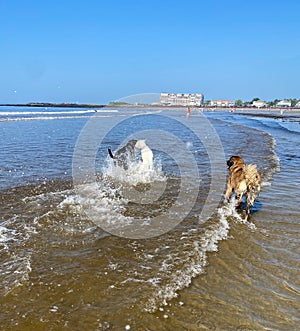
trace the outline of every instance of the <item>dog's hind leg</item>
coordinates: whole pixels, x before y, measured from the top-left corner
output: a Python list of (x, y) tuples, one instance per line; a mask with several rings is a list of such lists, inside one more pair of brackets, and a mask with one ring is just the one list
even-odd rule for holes
[(250, 191), (247, 193), (247, 197), (246, 202), (247, 203), (246, 210), (246, 221), (249, 221), (251, 212), (251, 207), (253, 206), (257, 196), (256, 192), (252, 191)]
[(245, 220), (248, 221), (249, 221), (250, 217), (251, 209), (250, 211), (251, 206), (247, 203), (246, 210), (246, 215)]

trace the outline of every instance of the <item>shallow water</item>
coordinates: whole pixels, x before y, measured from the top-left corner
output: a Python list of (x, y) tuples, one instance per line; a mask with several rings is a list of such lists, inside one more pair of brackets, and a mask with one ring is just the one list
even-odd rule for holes
[[(78, 137), (93, 114), (85, 113), (62, 113), (57, 109), (55, 114), (29, 109), (4, 109), (0, 126), (3, 147), (0, 152), (1, 221), (0, 226), (1, 327), (5, 330), (123, 330), (127, 329), (136, 330), (297, 330), (299, 323), (299, 174), (300, 158), (298, 121), (294, 118), (283, 120), (226, 113), (206, 113), (208, 118), (220, 137), (226, 158), (234, 154), (241, 154), (247, 163), (256, 163), (262, 175), (263, 185), (262, 191), (253, 209), (252, 223), (244, 223), (242, 211), (236, 212), (233, 207), (234, 202), (225, 206), (217, 191), (218, 201), (210, 201), (208, 192), (213, 179), (208, 148), (211, 136), (201, 127), (204, 134), (201, 139), (180, 124), (185, 121), (185, 112), (143, 110), (144, 115), (121, 123), (108, 133), (97, 151), (94, 162), (96, 172), (86, 182), (74, 184), (74, 151), (78, 150)], [(146, 173), (139, 170), (137, 158), (131, 174), (113, 168), (106, 152), (107, 146), (116, 149), (125, 138), (135, 134), (140, 138), (151, 130), (165, 130), (166, 134), (146, 140), (154, 152), (154, 170)], [(96, 114), (101, 127), (111, 126), (115, 118), (126, 119), (138, 111), (131, 109)], [(204, 205), (211, 205), (215, 210), (205, 222), (198, 220)], [(128, 190), (141, 199), (146, 199), (148, 191), (157, 192), (157, 197), (150, 202), (134, 201)], [(86, 160), (91, 148), (88, 144), (79, 145), (80, 160)], [(187, 161), (190, 154), (194, 157), (200, 181), (195, 181), (191, 175), (195, 170)], [(197, 127), (202, 118), (201, 114), (194, 112), (189, 120)], [(197, 192), (187, 216), (184, 212), (189, 199)], [(144, 239), (134, 239), (134, 235), (146, 234)], [(170, 132), (181, 141), (171, 141)], [(160, 149), (164, 136), (167, 148)], [(169, 114), (178, 119), (180, 123), (169, 119)], [(157, 228), (165, 230), (155, 237)], [(178, 152), (178, 147), (186, 149), (187, 153)], [(111, 235), (115, 231), (122, 236)], [(182, 186), (184, 179), (188, 185)]]

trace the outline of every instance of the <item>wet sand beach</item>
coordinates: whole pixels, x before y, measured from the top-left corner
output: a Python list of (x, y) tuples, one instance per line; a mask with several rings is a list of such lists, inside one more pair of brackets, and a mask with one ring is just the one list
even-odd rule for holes
[[(221, 142), (225, 159), (237, 154), (242, 155), (246, 162), (257, 164), (262, 177), (262, 191), (252, 210), (251, 222), (244, 222), (244, 211), (235, 211), (234, 202), (226, 205), (218, 192), (219, 201), (211, 201), (209, 192), (214, 176), (222, 178), (225, 167), (212, 174), (211, 157), (209, 147), (212, 141), (212, 131), (203, 132), (203, 113), (191, 110), (191, 117), (187, 121), (185, 111), (142, 109), (103, 109), (97, 114), (84, 110), (49, 110), (10, 108), (0, 108), (1, 147), (0, 154), (0, 185), (1, 193), (0, 216), (0, 287), (1, 303), (0, 322), (2, 330), (153, 330), (297, 330), (300, 323), (299, 240), (300, 199), (299, 194), (300, 177), (299, 118), (297, 114), (276, 115), (214, 111), (204, 113)], [(146, 174), (133, 164), (132, 172), (116, 171), (107, 155), (107, 146), (114, 151), (127, 137), (136, 136), (139, 140), (151, 130), (158, 135), (146, 141), (154, 153), (154, 169)], [(75, 150), (85, 160), (91, 146), (78, 143), (86, 124), (95, 116), (97, 125), (107, 129), (95, 154), (96, 181), (74, 185), (74, 158)], [(150, 189), (154, 192), (162, 187), (164, 191), (149, 203), (135, 200), (127, 191), (142, 195)], [(154, 219), (159, 216), (160, 227), (167, 230), (156, 236), (146, 235)], [(215, 209), (208, 219), (200, 222), (199, 216), (205, 205), (211, 205)], [(189, 156), (193, 157), (199, 176), (199, 182), (195, 181), (187, 161)], [(188, 199), (196, 193), (195, 199), (188, 213), (184, 214)], [(140, 238), (129, 237), (129, 229), (139, 231)], [(197, 136), (189, 127), (202, 129)], [(216, 162), (222, 160), (221, 155), (214, 155)]]

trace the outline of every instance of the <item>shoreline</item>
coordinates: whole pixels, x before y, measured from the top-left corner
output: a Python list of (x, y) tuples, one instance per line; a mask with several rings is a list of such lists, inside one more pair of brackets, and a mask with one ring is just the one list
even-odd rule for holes
[(291, 113), (291, 112), (283, 114), (267, 113), (258, 113), (250, 112), (252, 113), (240, 112), (235, 112), (235, 114), (246, 116), (251, 116), (268, 118), (279, 119), (283, 119), (290, 118), (288, 119), (295, 118), (299, 118), (300, 114), (300, 113), (299, 109), (297, 113)]
[(0, 107), (40, 107), (47, 108), (45, 107), (58, 108), (101, 108), (106, 107), (106, 105), (100, 104), (86, 104), (66, 103), (28, 103), (26, 104), (0, 104)]
[(7, 103), (1, 103), (0, 107), (46, 107), (69, 108), (117, 108), (151, 108), (174, 109), (184, 109), (188, 108), (207, 111), (219, 111), (219, 110), (231, 112), (244, 111), (249, 111), (256, 112), (260, 113), (265, 111), (268, 112), (272, 111), (295, 112), (300, 112), (300, 108), (268, 107), (263, 108), (247, 107), (221, 107), (199, 106), (188, 106), (180, 105), (176, 106), (164, 105), (154, 104), (156, 105), (148, 104), (122, 104), (118, 105), (112, 104), (93, 104), (85, 103), (81, 104), (77, 103), (62, 103), (40, 102), (34, 102), (30, 103), (17, 103), (13, 104)]
[(113, 109), (117, 108), (124, 109), (128, 108), (129, 109), (145, 109), (145, 108), (166, 110), (183, 111), (185, 112), (187, 108), (191, 108), (191, 112), (196, 111), (208, 112), (206, 113), (214, 112), (227, 112), (235, 114), (247, 116), (251, 116), (280, 119), (291, 118), (299, 118), (300, 114), (300, 108), (278, 108), (274, 107), (270, 108), (261, 108), (259, 109), (251, 107), (215, 107), (175, 106), (151, 105), (132, 105), (128, 104), (115, 106), (117, 105), (89, 104), (60, 103), (28, 103), (26, 104), (0, 104), (0, 107), (22, 107), (45, 108), (82, 108), (95, 109), (100, 108)]

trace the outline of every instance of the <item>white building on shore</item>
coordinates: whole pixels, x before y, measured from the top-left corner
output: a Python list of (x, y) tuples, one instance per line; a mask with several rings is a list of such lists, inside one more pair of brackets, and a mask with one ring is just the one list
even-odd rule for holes
[(279, 101), (276, 105), (278, 107), (291, 107), (291, 101), (287, 100), (283, 100)]
[(198, 94), (178, 93), (160, 93), (160, 102), (162, 105), (171, 106), (200, 106), (203, 104), (204, 96), (203, 94)]
[(215, 107), (230, 107), (234, 106), (234, 103), (230, 100), (211, 100), (210, 102), (210, 106)]
[(265, 101), (261, 100), (255, 100), (257, 101), (253, 101), (252, 105), (257, 108), (259, 108), (266, 107), (267, 105), (267, 103)]

